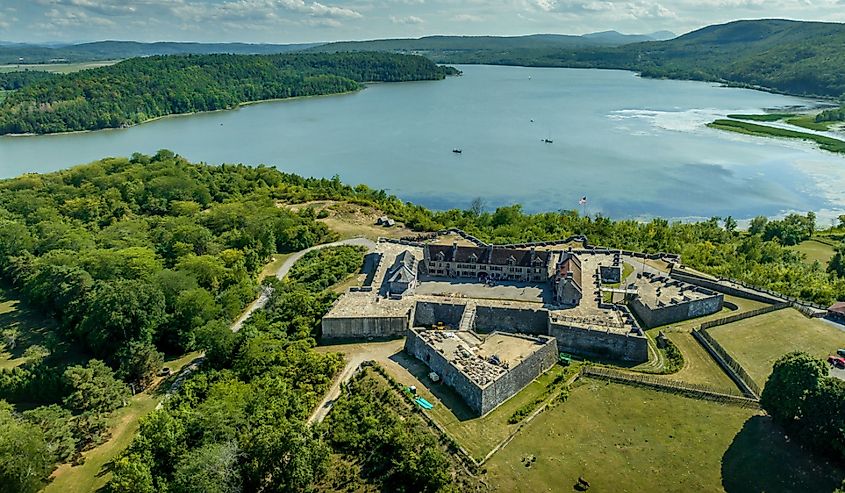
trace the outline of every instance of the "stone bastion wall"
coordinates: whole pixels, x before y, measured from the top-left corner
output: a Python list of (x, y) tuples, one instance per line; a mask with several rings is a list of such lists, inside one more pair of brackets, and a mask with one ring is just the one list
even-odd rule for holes
[(321, 322), (322, 334), (322, 339), (346, 339), (377, 338), (397, 338), (405, 336), (408, 325), (408, 316), (396, 317), (372, 317), (324, 317)]
[(486, 333), (497, 331), (501, 332), (543, 335), (547, 334), (548, 312), (544, 309), (533, 309), (500, 307), (477, 305), (474, 329), (479, 332)]
[(645, 304), (636, 295), (629, 300), (629, 307), (642, 321), (646, 327), (653, 328), (719, 312), (723, 308), (724, 295), (713, 293), (708, 297), (677, 303), (673, 303), (658, 307), (652, 307)]
[(613, 331), (587, 328), (570, 325), (564, 321), (553, 322), (549, 321), (549, 335), (556, 338), (559, 351), (595, 357), (618, 359), (637, 362), (644, 362), (648, 360), (648, 346), (647, 337), (632, 333), (622, 333)]

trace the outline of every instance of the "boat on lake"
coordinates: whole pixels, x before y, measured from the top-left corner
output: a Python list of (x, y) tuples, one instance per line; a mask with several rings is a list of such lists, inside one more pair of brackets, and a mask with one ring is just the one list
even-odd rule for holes
[(456, 148), (452, 150), (453, 153), (460, 154), (462, 153), (462, 149), (458, 149)]

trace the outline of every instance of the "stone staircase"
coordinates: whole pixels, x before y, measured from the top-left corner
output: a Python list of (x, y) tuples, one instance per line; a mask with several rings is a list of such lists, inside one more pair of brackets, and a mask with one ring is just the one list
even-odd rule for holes
[(469, 331), (474, 329), (474, 325), (476, 317), (476, 310), (477, 306), (474, 301), (469, 301), (466, 305), (459, 324), (458, 331)]

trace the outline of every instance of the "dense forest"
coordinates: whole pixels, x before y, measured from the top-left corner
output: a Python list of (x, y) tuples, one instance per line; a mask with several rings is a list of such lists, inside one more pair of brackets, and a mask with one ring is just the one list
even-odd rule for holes
[(840, 69), (845, 63), (845, 24), (778, 20), (748, 20), (709, 26), (671, 40), (636, 43), (619, 46), (586, 46), (568, 41), (556, 45), (538, 40), (530, 45), (518, 37), (509, 43), (507, 39), (485, 45), (471, 45), (456, 37), (449, 43), (434, 44), (428, 37), (417, 40), (402, 39), (352, 43), (334, 43), (312, 48), (316, 51), (374, 50), (423, 53), (439, 63), (475, 63), (528, 66), (621, 69), (637, 71), (648, 77), (714, 81), (737, 85), (762, 88), (797, 95), (840, 97), (845, 93), (845, 73)]
[(82, 71), (32, 82), (9, 94), (0, 104), (0, 134), (49, 133), (122, 127), (166, 115), (233, 108), (244, 102), (346, 92), (361, 89), (367, 81), (396, 82), (415, 80), (436, 80), (458, 72), (448, 67), (439, 67), (424, 57), (378, 53), (348, 53), (344, 54), (223, 55), (162, 56), (132, 59), (110, 66)]
[(33, 83), (49, 79), (56, 76), (54, 74), (42, 71), (25, 71), (19, 71), (0, 73), (0, 90), (16, 90)]

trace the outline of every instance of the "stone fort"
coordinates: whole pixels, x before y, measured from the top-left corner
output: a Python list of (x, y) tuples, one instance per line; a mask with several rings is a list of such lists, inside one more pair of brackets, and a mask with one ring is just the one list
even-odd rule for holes
[[(379, 241), (375, 253), (368, 256), (366, 282), (340, 297), (322, 320), (322, 340), (388, 338), (405, 338), (405, 351), (426, 364), (444, 383), (454, 389), (475, 413), (485, 415), (551, 367), (560, 353), (644, 363), (649, 357), (649, 341), (642, 329), (669, 324), (722, 310), (723, 295), (669, 278), (646, 266), (644, 257), (641, 270), (624, 276), (624, 266), (634, 264), (636, 254), (589, 247), (573, 248), (571, 241), (523, 245), (487, 245), (467, 235), (448, 232), (419, 241)], [(608, 294), (621, 296), (620, 302), (607, 301)]]

